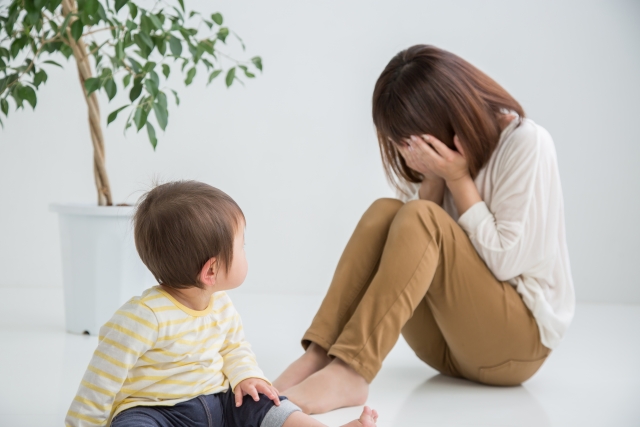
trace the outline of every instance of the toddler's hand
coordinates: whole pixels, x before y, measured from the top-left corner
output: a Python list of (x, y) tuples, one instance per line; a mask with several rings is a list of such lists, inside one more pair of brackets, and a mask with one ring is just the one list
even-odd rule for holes
[(256, 378), (249, 378), (238, 383), (234, 390), (236, 407), (242, 406), (243, 396), (248, 395), (253, 397), (254, 401), (259, 401), (259, 392), (265, 395), (274, 402), (276, 406), (280, 406), (279, 394), (278, 390), (262, 379)]

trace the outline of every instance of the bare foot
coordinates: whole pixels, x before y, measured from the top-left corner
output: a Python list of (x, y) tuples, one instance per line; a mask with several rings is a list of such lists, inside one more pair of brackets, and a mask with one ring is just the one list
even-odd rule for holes
[(298, 384), (316, 372), (328, 365), (332, 361), (323, 348), (312, 342), (309, 346), (304, 354), (290, 365), (273, 383), (274, 387), (281, 393)]
[(286, 397), (301, 408), (304, 413), (311, 414), (323, 413), (343, 407), (363, 405), (367, 400), (369, 386), (365, 379), (341, 360), (336, 358), (324, 368), (313, 374), (297, 385), (287, 390)]
[(378, 417), (378, 413), (374, 410), (371, 409), (367, 406), (365, 406), (361, 415), (359, 419), (348, 423), (341, 427), (375, 427)]

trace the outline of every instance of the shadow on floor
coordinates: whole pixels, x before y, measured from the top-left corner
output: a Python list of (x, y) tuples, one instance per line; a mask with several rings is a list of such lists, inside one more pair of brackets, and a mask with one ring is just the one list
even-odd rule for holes
[(495, 426), (544, 427), (551, 426), (550, 419), (542, 406), (525, 386), (509, 387), (492, 387), (438, 374), (432, 377), (414, 389), (404, 403), (392, 425), (399, 426), (421, 425), (456, 426), (470, 425), (468, 421), (473, 420), (473, 425), (482, 426)]

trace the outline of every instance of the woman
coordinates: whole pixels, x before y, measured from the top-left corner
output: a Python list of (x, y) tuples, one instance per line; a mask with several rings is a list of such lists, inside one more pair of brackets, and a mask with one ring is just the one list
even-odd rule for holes
[(417, 45), (399, 53), (391, 60), (376, 83), (373, 96), (373, 115), (386, 174), (408, 203), (393, 199), (378, 199), (364, 214), (345, 249), (323, 303), (301, 342), (307, 350), (273, 384), (308, 413), (321, 413), (341, 407), (364, 404), (370, 384), (401, 333), (419, 358), (443, 374), (491, 385), (518, 385), (532, 376), (559, 343), (574, 314), (574, 294), (564, 228), (563, 203), (555, 150), (550, 134), (525, 116), (522, 106), (497, 83), (463, 59), (433, 46)]

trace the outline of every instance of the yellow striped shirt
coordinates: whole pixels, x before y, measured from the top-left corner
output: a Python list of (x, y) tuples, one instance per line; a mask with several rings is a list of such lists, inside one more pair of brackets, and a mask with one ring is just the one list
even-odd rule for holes
[(124, 304), (100, 330), (99, 342), (66, 417), (66, 425), (71, 427), (104, 426), (121, 411), (139, 405), (174, 405), (202, 394), (210, 394), (232, 389), (241, 381), (248, 378), (265, 378), (244, 335), (241, 320), (226, 292), (215, 292), (207, 309), (198, 312), (184, 306), (159, 287), (153, 287)]

